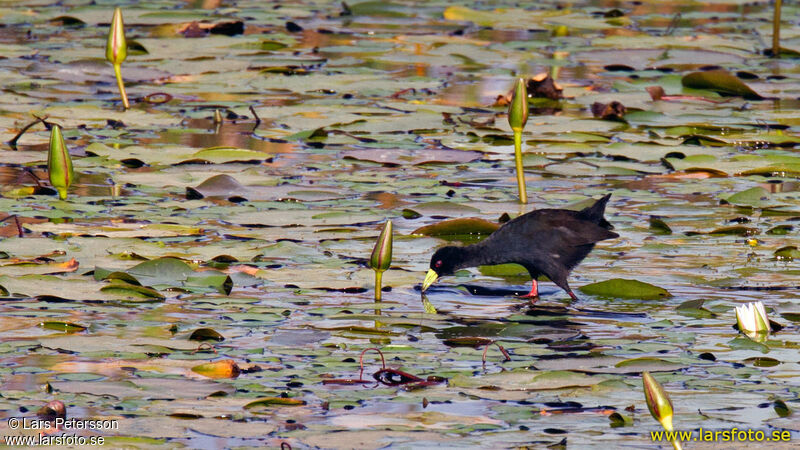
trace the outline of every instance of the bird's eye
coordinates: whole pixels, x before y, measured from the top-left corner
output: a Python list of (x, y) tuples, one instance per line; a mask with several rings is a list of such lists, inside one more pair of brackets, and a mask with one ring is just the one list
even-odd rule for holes
[(438, 269), (439, 267), (440, 269), (442, 265), (442, 261), (441, 260), (437, 260), (434, 264), (434, 267)]

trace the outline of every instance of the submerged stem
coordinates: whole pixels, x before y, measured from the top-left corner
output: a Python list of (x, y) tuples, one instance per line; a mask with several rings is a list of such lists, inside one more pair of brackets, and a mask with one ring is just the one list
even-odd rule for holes
[(375, 273), (375, 293), (374, 297), (376, 301), (380, 301), (381, 299), (382, 277), (383, 271), (376, 270)]
[(773, 25), (772, 48), (772, 58), (780, 58), (780, 30), (781, 14), (782, 0), (775, 0), (774, 8)]
[(527, 196), (524, 175), (524, 170), (522, 160), (521, 142), (522, 140), (521, 131), (514, 131), (515, 160), (516, 166), (516, 176), (518, 184), (519, 196), (520, 203), (525, 204), (527, 203)]
[(123, 104), (124, 109), (129, 109), (130, 105), (128, 99), (125, 89), (121, 74), (121, 64), (114, 64), (115, 75), (118, 86)]

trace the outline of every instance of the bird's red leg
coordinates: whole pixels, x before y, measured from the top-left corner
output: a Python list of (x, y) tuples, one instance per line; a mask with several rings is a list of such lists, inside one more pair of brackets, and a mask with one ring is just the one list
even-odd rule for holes
[(536, 279), (534, 278), (532, 281), (532, 286), (531, 290), (528, 294), (520, 296), (520, 298), (527, 298), (531, 299), (538, 298), (538, 284)]

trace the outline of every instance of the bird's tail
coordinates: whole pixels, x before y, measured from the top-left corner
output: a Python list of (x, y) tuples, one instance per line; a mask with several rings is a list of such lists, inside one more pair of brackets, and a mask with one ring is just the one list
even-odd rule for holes
[(612, 194), (607, 194), (592, 205), (580, 211), (580, 215), (586, 219), (597, 224), (606, 229), (613, 229), (613, 227), (604, 217), (605, 208)]

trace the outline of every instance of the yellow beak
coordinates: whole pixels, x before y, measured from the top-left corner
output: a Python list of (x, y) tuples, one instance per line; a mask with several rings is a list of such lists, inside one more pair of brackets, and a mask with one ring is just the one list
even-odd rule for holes
[(422, 284), (422, 292), (426, 291), (438, 278), (438, 274), (432, 269), (429, 269)]

